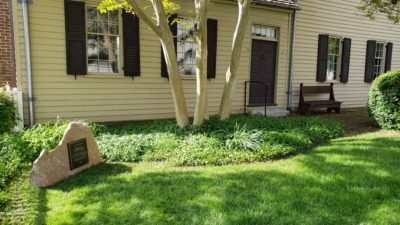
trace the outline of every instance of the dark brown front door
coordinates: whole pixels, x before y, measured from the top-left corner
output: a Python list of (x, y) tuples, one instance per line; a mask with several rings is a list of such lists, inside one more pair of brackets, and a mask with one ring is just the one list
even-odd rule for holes
[[(260, 81), (264, 83), (267, 87), (267, 103), (270, 104), (274, 103), (276, 62), (277, 43), (272, 41), (257, 40), (253, 39), (252, 42), (251, 72), (250, 77), (250, 81)], [(249, 103), (251, 105), (264, 105), (265, 93), (263, 86), (259, 84), (252, 83), (250, 84)]]

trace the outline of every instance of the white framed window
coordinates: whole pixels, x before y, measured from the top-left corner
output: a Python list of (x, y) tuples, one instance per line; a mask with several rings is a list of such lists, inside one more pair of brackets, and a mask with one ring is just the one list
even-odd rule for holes
[(254, 37), (266, 38), (270, 38), (277, 39), (277, 28), (270, 27), (262, 25), (253, 25), (252, 28), (251, 35)]
[(342, 56), (341, 49), (342, 38), (338, 37), (329, 36), (328, 41), (328, 51), (327, 68), (326, 81), (333, 81), (338, 80), (339, 76), (340, 65)]
[(376, 43), (375, 54), (374, 64), (373, 75), (374, 79), (384, 72), (385, 54), (385, 43), (383, 42), (378, 42)]
[(120, 63), (121, 65), (120, 50), (121, 41), (120, 26), (120, 11), (111, 11), (103, 14), (99, 12), (95, 6), (86, 6), (86, 27), (87, 49), (87, 65), (88, 73), (105, 74), (119, 74), (121, 70)]
[(196, 53), (197, 45), (193, 38), (193, 28), (187, 26), (186, 23), (177, 23), (177, 59), (179, 71), (181, 75), (196, 75)]

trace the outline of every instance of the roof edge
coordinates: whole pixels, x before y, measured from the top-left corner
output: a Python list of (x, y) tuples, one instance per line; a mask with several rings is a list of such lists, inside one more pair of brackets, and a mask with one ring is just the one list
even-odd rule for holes
[(297, 1), (293, 1), (293, 4), (287, 4), (276, 2), (267, 2), (264, 0), (252, 0), (252, 5), (265, 6), (277, 8), (286, 9), (297, 10), (301, 10), (301, 8), (302, 7), (298, 6)]

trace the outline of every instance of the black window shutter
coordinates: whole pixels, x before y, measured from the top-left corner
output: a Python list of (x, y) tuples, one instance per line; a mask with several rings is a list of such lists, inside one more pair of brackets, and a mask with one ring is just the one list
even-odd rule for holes
[[(168, 78), (168, 72), (164, 56), (164, 53), (162, 47), (161, 48), (161, 76), (164, 77)], [(177, 50), (177, 24), (176, 22), (171, 25), (170, 24), (170, 29), (174, 37), (175, 53)], [(169, 17), (169, 21), (171, 24), (173, 20), (177, 18), (177, 16), (178, 15), (174, 14)]]
[(319, 36), (318, 43), (318, 49), (317, 68), (317, 73), (316, 80), (319, 82), (325, 82), (326, 80), (327, 67), (328, 53), (328, 42), (329, 36), (324, 34), (320, 34)]
[(393, 47), (393, 43), (389, 42), (388, 44), (387, 42), (386, 49), (385, 66), (385, 72), (389, 71), (391, 70), (392, 56)]
[(139, 18), (131, 13), (125, 12), (124, 9), (122, 13), (123, 23), (123, 44), (124, 66), (124, 76), (140, 76), (140, 41), (139, 22)]
[(207, 41), (208, 48), (207, 69), (207, 79), (211, 79), (216, 77), (216, 65), (217, 45), (217, 41), (218, 25), (218, 21), (214, 19), (208, 19), (207, 22)]
[(349, 73), (350, 60), (351, 50), (351, 39), (349, 38), (345, 38), (343, 39), (342, 48), (342, 54), (341, 67), (340, 82), (345, 83), (349, 82), (348, 81)]
[(374, 66), (375, 57), (376, 41), (374, 40), (368, 40), (367, 43), (366, 59), (365, 64), (365, 74), (364, 81), (367, 82), (372, 82), (374, 78), (373, 76), (373, 72)]
[(85, 18), (85, 7), (84, 2), (74, 1), (70, 1), (66, 0), (64, 3), (65, 19), (66, 50), (67, 75), (87, 75), (86, 56)]

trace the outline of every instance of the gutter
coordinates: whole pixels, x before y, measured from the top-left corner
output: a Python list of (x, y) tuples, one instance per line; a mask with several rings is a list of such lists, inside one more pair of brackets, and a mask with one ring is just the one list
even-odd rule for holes
[(30, 40), (29, 36), (28, 15), (28, 9), (27, 5), (29, 0), (22, 0), (22, 11), (23, 17), (24, 39), (25, 58), (26, 74), (26, 79), (27, 83), (28, 95), (27, 100), (29, 108), (29, 118), (30, 126), (34, 126), (34, 118), (33, 101), (32, 86), (31, 63), (30, 58), (31, 60), (30, 51)]
[(288, 109), (291, 113), (292, 111), (291, 107), (292, 105), (292, 88), (294, 68), (295, 47), (296, 27), (296, 15), (297, 11), (295, 8), (291, 16), (291, 32), (290, 49), (289, 68), (288, 84), (287, 97), (287, 111)]
[(264, 6), (276, 8), (285, 9), (296, 10), (300, 10), (300, 8), (297, 4), (297, 0), (295, 4), (288, 4), (272, 2), (266, 2), (262, 0), (253, 0), (250, 2), (254, 5)]

